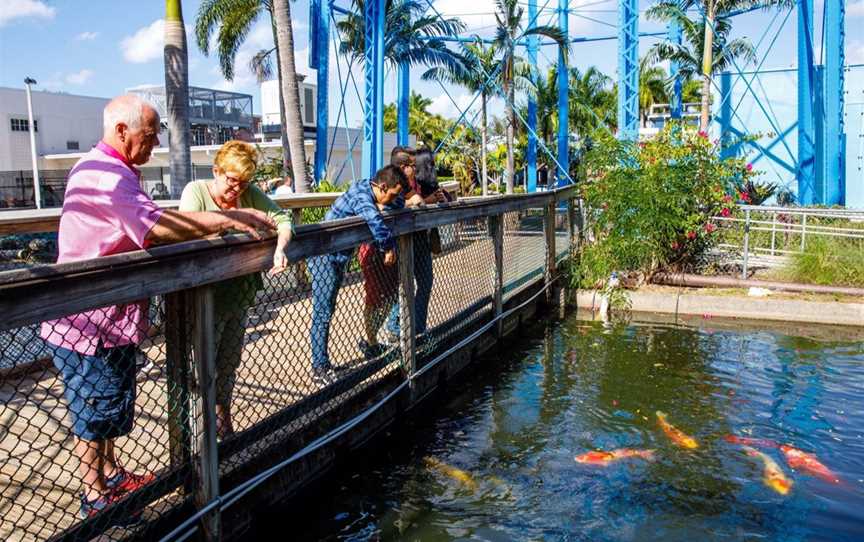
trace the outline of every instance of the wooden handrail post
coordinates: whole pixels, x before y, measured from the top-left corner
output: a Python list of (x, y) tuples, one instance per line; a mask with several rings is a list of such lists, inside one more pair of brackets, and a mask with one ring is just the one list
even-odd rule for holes
[[(167, 416), (169, 436), (169, 455), (171, 467), (175, 468), (190, 462), (193, 440), (190, 416), (190, 355), (191, 349), (190, 336), (191, 328), (189, 318), (189, 291), (184, 290), (165, 295), (165, 318), (166, 372)], [(187, 491), (193, 489), (187, 480), (185, 487)]]
[[(493, 281), (493, 293), (494, 317), (499, 317), (503, 311), (503, 272), (504, 268), (503, 257), (503, 245), (504, 227), (503, 214), (495, 215), (489, 217), (489, 232), (492, 239), (494, 264), (492, 277)], [(501, 338), (503, 329), (503, 322), (499, 320), (496, 325), (496, 337)]]
[[(556, 205), (554, 201), (544, 206), (544, 218), (545, 258), (545, 284), (549, 286), (555, 276), (556, 262), (555, 229)], [(546, 291), (545, 295), (547, 303), (552, 304), (557, 300), (553, 287), (550, 286)]]
[[(307, 284), (306, 263), (306, 259), (298, 261), (293, 267), (293, 270), (296, 284), (300, 286)], [(295, 208), (291, 210), (292, 216), (292, 222), (294, 227), (300, 226), (303, 222), (302, 216), (303, 217), (302, 208)]]
[[(407, 375), (413, 375), (416, 369), (415, 308), (415, 287), (413, 245), (413, 234), (408, 233), (398, 237), (399, 306), (400, 310), (400, 345), (402, 356), (402, 366)], [(411, 386), (412, 393), (414, 388), (413, 380)]]
[[(196, 433), (199, 456), (198, 470), (199, 474), (199, 485), (196, 492), (197, 505), (201, 508), (219, 496), (218, 458), (215, 407), (216, 386), (215, 371), (215, 331), (214, 298), (212, 286), (206, 285), (194, 289), (195, 330), (193, 340), (195, 365), (197, 369), (198, 389), (196, 410), (201, 422)], [(218, 507), (202, 518), (205, 536), (208, 541), (221, 539), (221, 517)]]

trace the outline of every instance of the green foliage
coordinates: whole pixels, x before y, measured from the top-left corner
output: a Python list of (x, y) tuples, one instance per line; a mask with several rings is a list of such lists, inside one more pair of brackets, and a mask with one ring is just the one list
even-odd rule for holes
[[(285, 171), (283, 161), (281, 157), (281, 150), (280, 148), (277, 157), (266, 158), (260, 163), (256, 169), (253, 179), (256, 182), (269, 180), (275, 178), (281, 178), (285, 175)], [(258, 149), (260, 157), (265, 155), (259, 145)]]
[(731, 194), (735, 179), (746, 179), (755, 174), (747, 168), (743, 158), (720, 159), (720, 147), (710, 142), (704, 133), (691, 131), (679, 124), (670, 124), (652, 140), (637, 144), (620, 141), (602, 129), (593, 134), (594, 146), (587, 154), (584, 161), (587, 178), (582, 187), (582, 196), (591, 212), (589, 225), (595, 242), (584, 248), (573, 279), (581, 287), (593, 287), (605, 280), (612, 272), (642, 271), (647, 275), (662, 267), (678, 269), (694, 267), (717, 242), (716, 225), (710, 219), (715, 215), (729, 216), (736, 210)]
[[(328, 207), (319, 207), (317, 208), (302, 208), (302, 220), (303, 224), (311, 224), (323, 221)], [(326, 179), (322, 179), (313, 189), (313, 192), (320, 193), (341, 192), (347, 187), (340, 187)]]
[(751, 205), (760, 205), (772, 196), (777, 190), (779, 186), (775, 183), (756, 183), (751, 179), (736, 180), (735, 186), (740, 200)]
[(864, 243), (860, 240), (818, 237), (808, 239), (805, 253), (799, 253), (794, 255), (788, 270), (789, 279), (798, 282), (822, 285), (864, 287)]

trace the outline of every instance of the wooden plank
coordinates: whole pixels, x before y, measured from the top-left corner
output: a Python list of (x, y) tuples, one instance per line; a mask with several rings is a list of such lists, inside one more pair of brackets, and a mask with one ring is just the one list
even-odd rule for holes
[[(504, 240), (503, 215), (489, 216), (489, 228), (493, 243), (494, 264), (492, 270), (494, 317), (498, 317), (502, 314), (503, 308), (504, 247)], [(502, 321), (499, 320), (496, 326), (496, 335), (500, 338), (503, 332)]]
[[(273, 239), (255, 240), (245, 235), (233, 235), (222, 238), (199, 240), (110, 256), (91, 260), (43, 266), (0, 273), (0, 314), (4, 315), (0, 330), (11, 329), (56, 318), (90, 309), (126, 303), (268, 269), (272, 261)], [(489, 202), (456, 203), (420, 211), (404, 210), (386, 214), (386, 220), (397, 236), (474, 218), (545, 205), (554, 207), (555, 191), (525, 196), (504, 196)], [(327, 223), (299, 226), (288, 251), (289, 260), (296, 262), (312, 255), (350, 249), (372, 238), (368, 228), (362, 219), (356, 217)]]
[[(553, 281), (556, 267), (555, 223), (556, 215), (556, 206), (554, 202), (546, 205), (543, 219), (545, 246), (545, 263), (544, 267), (545, 283), (548, 285)], [(545, 292), (547, 303), (552, 304), (558, 298), (554, 294), (554, 288), (550, 287)]]
[[(415, 278), (413, 244), (413, 234), (406, 234), (398, 238), (399, 307), (400, 327), (400, 346), (402, 354), (402, 366), (407, 375), (413, 375), (416, 370), (415, 317)], [(414, 384), (412, 380), (411, 386), (412, 390)]]
[[(202, 508), (219, 497), (219, 464), (217, 442), (215, 407), (216, 385), (215, 360), (216, 354), (214, 304), (213, 288), (209, 285), (194, 289), (195, 322), (193, 328), (194, 359), (197, 370), (198, 384), (197, 393), (195, 397), (197, 420), (201, 425), (197, 427), (196, 433), (199, 462), (197, 466), (199, 475), (195, 498), (198, 507)], [(203, 516), (202, 521), (205, 539), (209, 541), (221, 540), (221, 512), (217, 507)]]
[(174, 468), (191, 463), (192, 433), (190, 419), (190, 369), (189, 356), (192, 348), (188, 341), (190, 332), (188, 292), (182, 291), (166, 295), (165, 300), (166, 384), (167, 421), (168, 427), (170, 465)]

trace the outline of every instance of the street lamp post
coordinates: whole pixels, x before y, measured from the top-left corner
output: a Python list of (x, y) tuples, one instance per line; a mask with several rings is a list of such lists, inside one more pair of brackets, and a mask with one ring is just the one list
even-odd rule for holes
[(29, 122), (29, 129), (33, 175), (34, 197), (36, 208), (41, 210), (41, 203), (40, 184), (38, 170), (36, 145), (35, 140), (35, 125), (33, 115), (31, 92), (31, 84), (37, 84), (37, 81), (27, 76), (25, 80)]

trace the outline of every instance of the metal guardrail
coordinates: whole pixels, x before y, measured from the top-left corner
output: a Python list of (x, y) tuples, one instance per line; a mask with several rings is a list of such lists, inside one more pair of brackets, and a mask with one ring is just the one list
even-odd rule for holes
[(864, 210), (846, 209), (755, 206), (746, 205), (740, 207), (743, 216), (716, 216), (712, 219), (723, 227), (724, 239), (718, 246), (721, 250), (740, 252), (742, 264), (742, 278), (747, 278), (751, 259), (758, 257), (766, 265), (782, 265), (785, 257), (806, 252), (808, 239), (821, 237), (854, 240), (864, 240)]
[[(35, 355), (21, 343), (41, 340), (21, 331), (77, 313), (95, 323), (92, 313), (162, 295), (165, 311), (137, 352), (135, 419), (130, 433), (115, 440), (118, 458), (128, 470), (155, 473), (155, 479), (102, 511), (83, 520), (77, 516), (80, 481), (70, 430), (69, 404), (63, 396), (63, 380), (49, 362), (0, 372), (0, 536), (4, 539), (88, 539), (97, 536), (154, 538), (162, 535), (196, 510), (201, 511), (203, 533), (215, 540), (223, 530), (220, 520), (221, 496), (244, 482), (235, 473), (261, 473), (277, 437), (325, 432), (315, 421), (377, 383), (394, 386), (420, 371), (421, 361), (436, 355), (441, 347), (467, 336), (472, 327), (501, 316), (508, 300), (535, 281), (552, 283), (555, 267), (574, 245), (573, 187), (540, 194), (495, 197), (390, 213), (386, 219), (399, 239), (399, 266), (393, 269), (376, 262), (350, 260), (329, 321), (329, 362), (340, 370), (333, 381), (315, 381), (311, 365), (315, 349), (310, 339), (323, 284), (315, 258), (354, 249), (371, 239), (369, 229), (360, 218), (299, 226), (288, 252), (293, 263), (305, 262), (307, 271), (263, 277), (264, 288), (242, 302), (223, 300), (226, 279), (240, 288), (245, 278), (270, 267), (274, 240), (259, 241), (241, 236), (196, 241), (84, 261), (0, 273), (0, 348)], [(357, 340), (368, 336), (369, 326), (389, 326), (383, 320), (393, 313), (399, 325), (396, 344), (372, 353), (362, 351)], [(234, 431), (225, 430), (215, 406), (229, 407)], [(438, 228), (443, 248), (433, 255), (427, 231)], [(124, 528), (116, 525), (141, 513), (143, 521)], [(43, 342), (41, 352), (51, 353)]]

